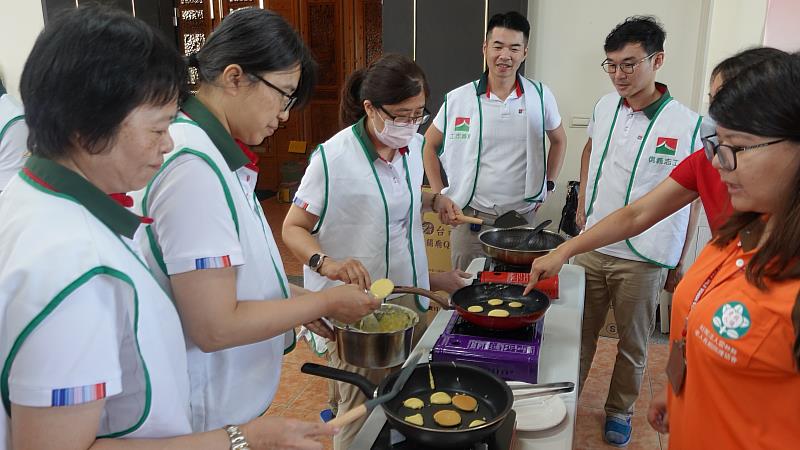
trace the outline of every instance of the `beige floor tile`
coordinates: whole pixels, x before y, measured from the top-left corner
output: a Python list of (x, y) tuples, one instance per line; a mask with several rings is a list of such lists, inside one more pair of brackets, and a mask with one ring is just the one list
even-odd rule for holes
[[(604, 410), (584, 407), (579, 407), (577, 416), (575, 440), (574, 441), (574, 448), (583, 450), (600, 449), (612, 449), (616, 448), (605, 443), (603, 439), (603, 427), (605, 419), (605, 415)], [(633, 431), (631, 443), (626, 447), (631, 450), (638, 449), (656, 450), (661, 448), (660, 445), (658, 435), (648, 424), (645, 417), (636, 415), (632, 421)]]

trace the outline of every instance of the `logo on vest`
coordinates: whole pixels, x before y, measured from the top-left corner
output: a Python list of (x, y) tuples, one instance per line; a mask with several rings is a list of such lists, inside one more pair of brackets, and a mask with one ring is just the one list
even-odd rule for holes
[(470, 133), (470, 117), (456, 117), (454, 121), (454, 127), (452, 132), (449, 137), (450, 139), (465, 140), (469, 139)]
[[(678, 165), (679, 160), (675, 158), (664, 157), (667, 156), (675, 156), (678, 143), (678, 138), (658, 137), (656, 143), (654, 155), (649, 156), (648, 161), (649, 163), (659, 165), (670, 166), (674, 167)], [(665, 156), (658, 156), (660, 155), (665, 155)]]
[(655, 153), (664, 155), (675, 156), (678, 143), (678, 138), (658, 137), (656, 142), (656, 146)]
[(740, 302), (728, 302), (720, 307), (713, 316), (712, 320), (712, 324), (716, 332), (722, 337), (735, 340), (745, 336), (751, 325), (750, 314), (746, 307)]

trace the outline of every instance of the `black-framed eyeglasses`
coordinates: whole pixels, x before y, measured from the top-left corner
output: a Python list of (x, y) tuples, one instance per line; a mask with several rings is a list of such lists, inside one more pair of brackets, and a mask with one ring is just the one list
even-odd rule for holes
[(615, 74), (618, 67), (623, 73), (628, 74), (632, 74), (637, 66), (643, 62), (653, 57), (660, 52), (656, 51), (646, 56), (638, 61), (634, 63), (624, 63), (616, 64), (611, 62), (607, 60), (600, 64), (602, 68), (608, 74)]
[(284, 101), (283, 112), (287, 112), (291, 109), (298, 99), (295, 94), (289, 94), (280, 88), (276, 86), (257, 74), (251, 73), (252, 77), (253, 76), (266, 85), (279, 93), (284, 97)]
[(397, 126), (402, 127), (406, 127), (412, 125), (421, 125), (425, 123), (429, 120), (430, 116), (430, 111), (427, 110), (427, 108), (423, 108), (423, 115), (419, 116), (409, 117), (411, 116), (397, 116), (393, 115), (383, 108), (383, 106), (377, 107), (386, 114), (390, 118), (386, 121), (391, 121)]
[(713, 135), (701, 138), (704, 148), (705, 154), (709, 161), (713, 160), (714, 156), (717, 156), (720, 167), (731, 172), (737, 168), (737, 159), (736, 154), (742, 151), (751, 150), (765, 147), (785, 141), (787, 139), (779, 139), (763, 143), (745, 147), (726, 144), (720, 144), (717, 135)]

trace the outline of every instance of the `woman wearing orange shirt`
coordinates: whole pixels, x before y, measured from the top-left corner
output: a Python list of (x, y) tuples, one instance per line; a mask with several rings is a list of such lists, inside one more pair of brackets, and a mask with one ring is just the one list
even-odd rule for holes
[(705, 140), (705, 144), (715, 155), (713, 162), (729, 192), (735, 213), (706, 247), (678, 287), (673, 298), (671, 349), (667, 370), (669, 382), (666, 395), (655, 397), (647, 417), (656, 431), (670, 433), (670, 448), (770, 449), (795, 447), (800, 423), (797, 404), (800, 396), (800, 235), (800, 69), (800, 55), (783, 54), (767, 60), (727, 81), (716, 95), (709, 111), (717, 123), (717, 135)]

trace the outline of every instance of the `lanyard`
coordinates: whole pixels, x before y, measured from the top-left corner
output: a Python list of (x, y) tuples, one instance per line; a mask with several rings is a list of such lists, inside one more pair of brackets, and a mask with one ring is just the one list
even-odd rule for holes
[[(681, 335), (681, 337), (685, 342), (688, 330), (688, 323), (690, 315), (696, 304), (698, 304), (708, 291), (708, 289), (713, 280), (718, 274), (724, 265), (729, 261), (730, 257), (736, 253), (738, 247), (736, 247), (731, 254), (727, 255), (725, 259), (712, 271), (701, 285), (694, 298), (686, 315), (683, 329)], [(743, 268), (739, 269), (743, 271)]]

